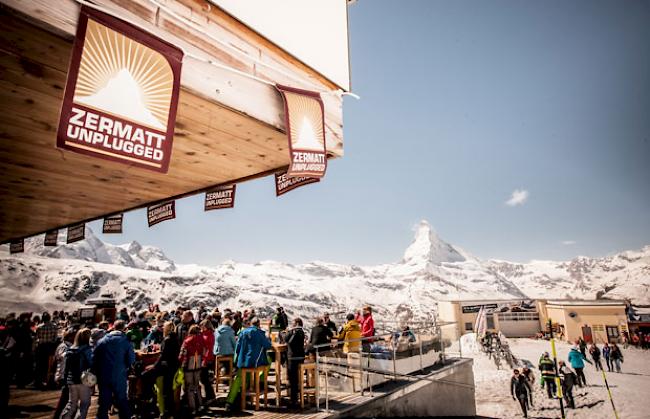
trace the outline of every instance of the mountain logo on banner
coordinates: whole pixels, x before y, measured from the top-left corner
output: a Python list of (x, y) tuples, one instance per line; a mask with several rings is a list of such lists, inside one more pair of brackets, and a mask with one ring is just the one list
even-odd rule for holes
[(280, 196), (296, 188), (321, 181), (319, 178), (314, 178), (301, 176), (297, 177), (289, 177), (286, 171), (281, 173), (276, 173), (275, 176), (276, 196)]
[(286, 174), (290, 177), (304, 177), (319, 178), (325, 175), (327, 163), (324, 123), (324, 109), (322, 100), (319, 93), (280, 85), (276, 85), (284, 100), (286, 131), (287, 130), (290, 155), (290, 163)]
[(148, 223), (149, 227), (150, 227), (161, 222), (175, 218), (175, 201), (171, 201), (147, 207), (149, 208), (147, 210)]
[(80, 153), (122, 162), (166, 173), (170, 159), (180, 83), (182, 51), (174, 46), (125, 22), (87, 7), (82, 7), (68, 76), (57, 139), (57, 146)]

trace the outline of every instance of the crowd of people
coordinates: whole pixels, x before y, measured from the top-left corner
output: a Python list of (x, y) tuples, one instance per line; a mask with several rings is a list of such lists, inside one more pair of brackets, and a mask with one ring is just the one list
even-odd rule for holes
[(637, 331), (635, 332), (629, 333), (626, 331), (623, 333), (624, 345), (625, 349), (630, 344), (636, 347), (647, 350), (650, 349), (650, 332)]
[[(544, 352), (541, 356), (538, 363), (538, 369), (540, 373), (540, 386), (546, 389), (547, 398), (552, 399), (562, 397), (565, 401), (568, 408), (575, 409), (575, 401), (573, 393), (574, 386), (587, 387), (587, 381), (584, 373), (585, 363), (593, 365), (597, 372), (603, 370), (603, 358), (609, 372), (615, 372), (620, 373), (623, 360), (623, 353), (616, 343), (604, 343), (602, 349), (595, 343), (588, 344), (580, 337), (569, 351), (567, 362), (559, 360), (556, 367), (548, 352)], [(510, 391), (513, 398), (519, 402), (523, 414), (526, 418), (528, 411), (533, 405), (533, 387), (535, 383), (535, 378), (531, 370), (526, 367), (521, 371), (515, 368), (510, 385)], [(557, 378), (559, 378), (561, 389), (557, 389)]]
[[(347, 315), (345, 324), (338, 329), (327, 312), (316, 318), (309, 333), (303, 326), (303, 319), (295, 318), (290, 322), (286, 312), (280, 306), (264, 326), (254, 309), (239, 311), (215, 309), (209, 312), (203, 305), (196, 312), (183, 307), (170, 311), (161, 311), (157, 305), (151, 305), (148, 311), (137, 313), (122, 309), (117, 312), (115, 318), (95, 323), (91, 320), (82, 321), (65, 312), (43, 313), (39, 316), (31, 313), (12, 314), (0, 319), (0, 355), (3, 372), (0, 411), (7, 411), (11, 383), (18, 388), (60, 389), (60, 397), (53, 418), (87, 417), (93, 393), (98, 396), (97, 417), (103, 419), (116, 410), (120, 418), (130, 418), (133, 412), (142, 417), (192, 417), (216, 401), (214, 382), (215, 367), (222, 373), (234, 375), (226, 399), (226, 410), (236, 410), (241, 392), (241, 369), (269, 365), (273, 359), (272, 340), (287, 344), (286, 359), (281, 359), (287, 369), (290, 387), (290, 407), (299, 406), (299, 370), (302, 363), (317, 351), (324, 353), (339, 351), (343, 353), (369, 351), (375, 332), (371, 306)], [(219, 356), (234, 358), (233, 371), (226, 371), (227, 364), (215, 365)], [(136, 390), (132, 384), (135, 376), (140, 383), (137, 397), (132, 397)], [(157, 355), (154, 362), (145, 365), (146, 354)], [(402, 334), (408, 339), (412, 333), (407, 330)]]

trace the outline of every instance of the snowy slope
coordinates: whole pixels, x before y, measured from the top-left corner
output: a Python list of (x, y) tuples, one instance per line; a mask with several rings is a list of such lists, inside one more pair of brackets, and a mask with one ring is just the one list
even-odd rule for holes
[(240, 308), (252, 306), (262, 313), (269, 313), (278, 305), (283, 305), (290, 314), (309, 318), (325, 310), (335, 313), (344, 313), (367, 302), (375, 306), (377, 317), (392, 320), (423, 319), (432, 317), (436, 301), (444, 299), (535, 297), (631, 298), (638, 303), (650, 303), (650, 246), (601, 259), (577, 258), (568, 262), (534, 261), (527, 264), (481, 260), (439, 238), (425, 220), (417, 227), (414, 240), (400, 262), (375, 266), (361, 266), (319, 262), (296, 265), (271, 261), (250, 264), (228, 261), (214, 267), (175, 264), (160, 249), (135, 243), (117, 246), (102, 242), (87, 228), (85, 241), (45, 249), (42, 245), (43, 236), (30, 239), (26, 244), (26, 254), (9, 255), (5, 245), (0, 248), (0, 309), (76, 308), (88, 298), (111, 292), (122, 305), (140, 309), (153, 302), (169, 307), (185, 304)]

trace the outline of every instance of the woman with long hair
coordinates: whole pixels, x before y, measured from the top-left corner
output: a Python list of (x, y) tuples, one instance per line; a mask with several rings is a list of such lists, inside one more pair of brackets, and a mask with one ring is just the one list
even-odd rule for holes
[(180, 344), (173, 322), (168, 321), (163, 324), (163, 339), (161, 345), (161, 354), (153, 368), (157, 376), (162, 376), (163, 382), (162, 388), (163, 398), (163, 404), (159, 407), (162, 417), (175, 417), (177, 408), (176, 410), (173, 386), (173, 379), (179, 367), (179, 363), (178, 359), (180, 351)]
[(62, 419), (70, 419), (75, 418), (78, 409), (81, 419), (85, 419), (91, 403), (92, 387), (82, 382), (82, 375), (92, 368), (92, 351), (89, 344), (91, 335), (91, 329), (87, 328), (83, 328), (77, 332), (73, 346), (67, 351), (65, 356), (64, 379), (68, 388), (69, 394), (69, 398), (62, 415)]

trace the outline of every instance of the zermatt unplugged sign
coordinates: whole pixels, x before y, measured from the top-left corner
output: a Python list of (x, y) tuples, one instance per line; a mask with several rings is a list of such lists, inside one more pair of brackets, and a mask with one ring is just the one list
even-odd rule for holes
[(170, 161), (180, 82), (180, 75), (183, 52), (172, 45), (123, 21), (86, 7), (82, 7), (70, 65), (57, 137), (57, 147), (92, 156), (103, 158), (166, 173)]

